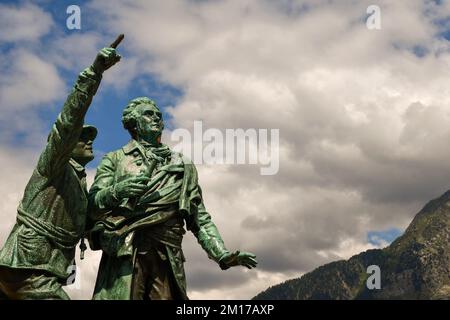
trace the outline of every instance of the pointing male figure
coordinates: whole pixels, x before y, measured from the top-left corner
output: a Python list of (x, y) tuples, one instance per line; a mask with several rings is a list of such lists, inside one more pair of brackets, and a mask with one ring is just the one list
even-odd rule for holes
[[(99, 86), (103, 72), (121, 60), (115, 49), (121, 39), (118, 39), (111, 47), (102, 49), (91, 66), (81, 72), (59, 115), (49, 135), (47, 144), (25, 189), (23, 197), (17, 209), (17, 220), (0, 254), (0, 295), (10, 299), (70, 299), (62, 288), (70, 275), (70, 267), (74, 262), (76, 245), (83, 237), (85, 230), (87, 202), (87, 197), (85, 165), (94, 158), (92, 144), (97, 134), (96, 127), (83, 125), (85, 115)], [(80, 249), (85, 250), (83, 241)]]

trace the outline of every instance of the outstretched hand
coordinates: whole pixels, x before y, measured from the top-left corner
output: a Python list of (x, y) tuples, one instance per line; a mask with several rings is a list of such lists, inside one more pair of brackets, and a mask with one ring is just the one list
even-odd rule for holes
[(228, 253), (226, 256), (221, 259), (220, 264), (223, 269), (226, 269), (235, 266), (241, 265), (246, 267), (249, 269), (256, 267), (257, 263), (256, 257), (254, 254), (247, 252), (240, 252), (239, 250), (232, 253)]
[(120, 61), (121, 57), (116, 51), (117, 47), (124, 38), (124, 34), (120, 34), (115, 40), (114, 42), (109, 45), (109, 47), (101, 49), (97, 55), (95, 60), (93, 64), (92, 63), (92, 68), (95, 73), (99, 75), (103, 74), (103, 72), (111, 67), (115, 64)]
[(95, 73), (100, 75), (104, 73), (103, 72), (111, 67), (115, 64), (120, 61), (121, 57), (118, 53), (117, 55), (116, 49), (112, 48), (108, 47), (110, 48), (104, 48), (99, 51), (94, 62), (93, 61), (92, 67)]

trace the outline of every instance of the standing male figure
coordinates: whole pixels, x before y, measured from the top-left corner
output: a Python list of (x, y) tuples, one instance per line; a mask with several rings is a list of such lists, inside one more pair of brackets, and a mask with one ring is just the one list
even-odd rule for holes
[(59, 115), (49, 135), (47, 144), (27, 185), (22, 199), (18, 207), (17, 220), (0, 254), (0, 294), (9, 299), (70, 299), (61, 286), (67, 284), (67, 279), (71, 272), (69, 266), (73, 265), (77, 243), (84, 235), (86, 218), (87, 196), (85, 165), (94, 158), (92, 144), (97, 134), (96, 127), (83, 125), (85, 115), (98, 88), (104, 71), (119, 61), (120, 57), (113, 48), (104, 48), (98, 54), (93, 64), (88, 68), (81, 72)]
[(155, 102), (145, 97), (133, 99), (123, 111), (122, 123), (131, 135), (131, 141), (122, 148), (106, 155), (97, 169), (95, 180), (89, 192), (89, 214), (95, 225), (91, 232), (90, 241), (92, 249), (102, 249), (103, 253), (95, 288), (94, 299), (148, 299), (152, 300), (167, 299), (187, 299), (184, 266), (184, 258), (181, 246), (185, 225), (195, 236), (210, 258), (217, 262), (223, 270), (240, 264), (249, 268), (255, 267), (257, 263), (254, 254), (238, 251), (231, 253), (226, 249), (219, 233), (209, 214), (205, 208), (195, 166), (179, 153), (170, 150), (168, 146), (161, 143), (161, 134), (164, 127), (162, 115)]

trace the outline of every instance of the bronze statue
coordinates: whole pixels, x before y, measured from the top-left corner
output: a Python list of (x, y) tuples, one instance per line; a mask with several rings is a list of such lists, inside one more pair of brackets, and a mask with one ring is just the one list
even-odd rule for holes
[(223, 270), (240, 264), (251, 269), (257, 264), (254, 254), (238, 251), (231, 253), (226, 249), (219, 233), (204, 205), (196, 169), (193, 163), (161, 142), (161, 134), (164, 126), (161, 112), (155, 102), (146, 97), (140, 97), (130, 101), (123, 112), (122, 122), (124, 127), (131, 134), (131, 141), (120, 149), (106, 155), (97, 169), (95, 180), (89, 192), (89, 216), (91, 220), (90, 244), (92, 249), (103, 251), (94, 293), (94, 299), (134, 299), (138, 300), (187, 299), (185, 274), (183, 264), (185, 260), (181, 247), (185, 227), (193, 233), (210, 258), (217, 262)]
[[(84, 166), (94, 158), (92, 144), (97, 134), (97, 129), (92, 126), (84, 126), (84, 117), (99, 86), (103, 72), (118, 62), (120, 58), (115, 49), (123, 36), (110, 47), (102, 49), (91, 66), (81, 72), (58, 117), (49, 135), (47, 144), (27, 185), (17, 211), (17, 220), (0, 254), (0, 292), (3, 297), (9, 299), (70, 299), (62, 287), (71, 273), (69, 266), (74, 264), (76, 245), (83, 237), (85, 231), (87, 200), (86, 174)], [(82, 241), (81, 247), (84, 252), (85, 247)]]

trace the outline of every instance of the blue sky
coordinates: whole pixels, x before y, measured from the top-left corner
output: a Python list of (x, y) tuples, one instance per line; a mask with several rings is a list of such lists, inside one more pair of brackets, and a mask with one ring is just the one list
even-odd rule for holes
[(369, 231), (367, 236), (368, 242), (376, 246), (382, 246), (386, 244), (390, 244), (391, 243), (403, 233), (403, 231), (397, 228), (388, 228), (390, 229), (379, 231)]
[[(147, 76), (142, 76), (134, 80), (138, 85), (127, 90), (128, 96), (121, 94), (117, 94), (114, 90), (109, 88), (105, 85), (101, 86), (97, 94), (85, 119), (85, 123), (94, 125), (98, 128), (99, 132), (94, 144), (96, 152), (96, 159), (87, 165), (88, 168), (96, 168), (104, 153), (112, 151), (121, 147), (129, 141), (129, 134), (123, 129), (121, 121), (122, 111), (130, 99), (141, 96), (148, 96), (155, 100), (162, 110), (165, 121), (169, 124), (169, 115), (164, 112), (166, 106), (173, 105), (181, 94), (180, 90), (158, 82), (154, 78)], [(49, 124), (49, 129), (51, 128), (51, 124), (59, 112), (58, 107), (63, 104), (63, 99), (50, 110), (44, 110), (40, 115), (45, 122)], [(69, 74), (65, 79), (68, 86), (73, 82)], [(72, 78), (77, 76), (72, 74)]]
[[(96, 126), (99, 130), (99, 134), (94, 144), (97, 159), (88, 164), (87, 168), (96, 168), (103, 155), (107, 152), (118, 149), (129, 140), (129, 135), (123, 128), (121, 124), (121, 114), (128, 101), (138, 96), (148, 96), (155, 100), (162, 110), (166, 124), (166, 128), (171, 128), (170, 117), (165, 111), (165, 107), (175, 105), (182, 93), (182, 88), (177, 88), (159, 80), (157, 76), (147, 74), (137, 76), (123, 91), (118, 92), (111, 87), (102, 83), (86, 117), (85, 122)], [(43, 36), (39, 45), (40, 50), (44, 50), (55, 37), (66, 37), (94, 33), (99, 33), (103, 40), (105, 47), (115, 39), (111, 34), (104, 34), (101, 22), (87, 5), (87, 1), (76, 1), (81, 9), (81, 29), (69, 30), (66, 26), (66, 21), (69, 16), (66, 12), (67, 5), (73, 4), (73, 1), (35, 1), (42, 9), (51, 14), (54, 21), (51, 32)], [(38, 108), (37, 114), (49, 131), (64, 102), (64, 98), (60, 98), (49, 105), (43, 105)], [(67, 94), (73, 85), (80, 70), (58, 67), (58, 71), (67, 87)], [(8, 143), (15, 145), (26, 144), (27, 133), (17, 132)], [(0, 43), (0, 52), (6, 54), (17, 47), (21, 47), (25, 44), (20, 43)], [(117, 50), (127, 60), (127, 37)], [(17, 5), (17, 1), (7, 1), (3, 2)], [(40, 52), (41, 56), (45, 57), (45, 53)]]

